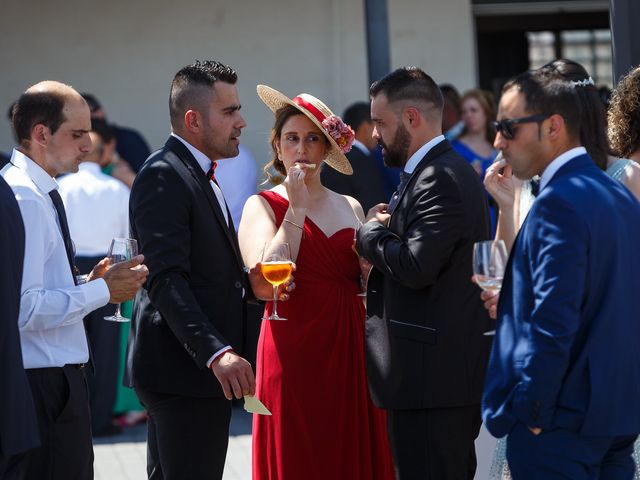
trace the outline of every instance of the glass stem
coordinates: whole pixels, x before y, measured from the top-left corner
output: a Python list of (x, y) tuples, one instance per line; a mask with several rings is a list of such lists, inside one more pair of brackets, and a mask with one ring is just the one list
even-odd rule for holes
[(116, 310), (114, 316), (117, 318), (121, 317), (121, 304), (117, 304)]
[(273, 309), (272, 316), (274, 317), (278, 317), (277, 311), (278, 291), (278, 286), (274, 284), (273, 289)]

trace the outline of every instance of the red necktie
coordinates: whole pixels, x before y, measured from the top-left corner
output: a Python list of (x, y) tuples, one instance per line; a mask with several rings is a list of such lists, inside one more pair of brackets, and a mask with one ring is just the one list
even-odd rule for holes
[(207, 173), (207, 177), (209, 181), (214, 181), (217, 185), (217, 182), (215, 176), (215, 170), (217, 166), (217, 162), (212, 160), (210, 168)]

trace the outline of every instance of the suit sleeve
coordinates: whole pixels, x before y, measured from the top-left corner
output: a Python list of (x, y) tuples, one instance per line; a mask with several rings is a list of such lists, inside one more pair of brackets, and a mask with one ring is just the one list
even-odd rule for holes
[(458, 186), (449, 173), (440, 167), (430, 167), (428, 174), (424, 175), (407, 195), (411, 195), (408, 212), (404, 213), (406, 220), (406, 227), (402, 237), (380, 223), (374, 222), (366, 223), (359, 231), (357, 242), (357, 251), (376, 268), (404, 286), (415, 289), (420, 289), (434, 284), (443, 268), (448, 262), (456, 244), (461, 237), (465, 214)]
[(534, 296), (534, 305), (527, 334), (529, 354), (525, 358), (521, 378), (516, 388), (512, 403), (513, 412), (525, 424), (532, 427), (550, 428), (559, 392), (570, 361), (570, 351), (577, 333), (581, 326), (580, 308), (584, 298), (587, 271), (588, 227), (580, 212), (564, 201), (557, 200), (552, 205), (542, 202), (531, 211), (532, 221), (527, 227), (532, 233), (528, 240)]
[(157, 162), (141, 171), (132, 190), (130, 204), (132, 227), (135, 232), (150, 273), (147, 282), (147, 289), (151, 302), (159, 311), (173, 333), (188, 352), (196, 355), (191, 355), (198, 367), (206, 369), (206, 364), (213, 354), (230, 344), (216, 329), (200, 307), (190, 287), (188, 280), (190, 273), (190, 239), (192, 234), (190, 224), (191, 197), (183, 180), (171, 166), (164, 162)]

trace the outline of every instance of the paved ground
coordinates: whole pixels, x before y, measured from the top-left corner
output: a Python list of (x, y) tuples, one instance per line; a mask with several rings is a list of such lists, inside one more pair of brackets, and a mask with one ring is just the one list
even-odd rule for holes
[[(95, 465), (95, 480), (146, 480), (146, 425), (127, 429), (123, 435), (94, 439)], [(251, 415), (247, 413), (240, 407), (235, 407), (233, 411), (231, 423), (229, 447), (223, 480), (251, 480)], [(484, 480), (488, 477), (489, 468), (495, 442), (483, 427), (476, 442), (476, 450), (478, 461), (478, 467), (475, 479)]]
[[(137, 427), (129, 428), (121, 435), (94, 439), (95, 467), (95, 480), (146, 480), (146, 426), (142, 425)], [(235, 407), (233, 411), (231, 423), (229, 447), (223, 480), (247, 480), (251, 478), (251, 415), (247, 413), (240, 407)]]

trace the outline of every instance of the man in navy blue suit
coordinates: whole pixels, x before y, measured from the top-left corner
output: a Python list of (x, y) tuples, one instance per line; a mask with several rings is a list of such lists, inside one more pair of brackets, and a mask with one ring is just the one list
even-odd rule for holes
[(0, 403), (0, 478), (7, 480), (19, 477), (24, 452), (39, 445), (39, 435), (32, 395), (24, 368), (18, 328), (18, 319), (25, 244), (25, 236), (22, 218), (17, 202), (11, 189), (0, 175), (0, 224), (4, 226), (4, 231), (0, 237), (0, 301), (3, 310), (0, 316), (0, 389), (2, 396)]
[(507, 434), (507, 459), (514, 479), (633, 479), (634, 464), (631, 455), (634, 441), (640, 430), (640, 318), (640, 254), (635, 246), (640, 235), (640, 205), (626, 188), (608, 177), (593, 162), (578, 140), (582, 110), (573, 85), (546, 70), (523, 73), (505, 85), (499, 108), (495, 146), (501, 150), (514, 175), (524, 180), (541, 174), (540, 191), (516, 239), (507, 268), (498, 305), (498, 326), (487, 374), (483, 404), (483, 418), (489, 431), (499, 438)]

